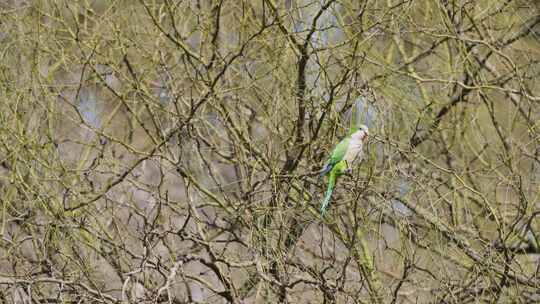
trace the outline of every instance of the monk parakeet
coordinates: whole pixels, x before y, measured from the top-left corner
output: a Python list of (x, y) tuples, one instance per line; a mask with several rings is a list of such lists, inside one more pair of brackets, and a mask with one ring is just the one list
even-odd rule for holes
[(329, 177), (328, 185), (325, 196), (320, 209), (321, 215), (324, 215), (331, 198), (334, 187), (339, 176), (351, 170), (353, 165), (361, 161), (363, 157), (363, 146), (369, 135), (367, 126), (361, 125), (358, 129), (338, 143), (334, 149), (330, 157), (320, 175), (328, 175)]

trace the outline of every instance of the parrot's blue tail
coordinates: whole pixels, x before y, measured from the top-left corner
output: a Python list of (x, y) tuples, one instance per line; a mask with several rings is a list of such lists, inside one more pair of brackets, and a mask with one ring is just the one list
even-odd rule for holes
[(330, 181), (326, 192), (325, 195), (325, 197), (321, 205), (320, 211), (322, 216), (324, 216), (324, 212), (325, 213), (331, 199), (333, 191), (334, 186), (334, 182), (332, 181)]

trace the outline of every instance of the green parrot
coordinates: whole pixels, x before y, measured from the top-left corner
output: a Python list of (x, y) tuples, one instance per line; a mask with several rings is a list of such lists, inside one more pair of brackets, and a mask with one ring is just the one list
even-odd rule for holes
[(324, 215), (329, 203), (338, 177), (351, 170), (353, 165), (361, 161), (363, 157), (363, 146), (369, 135), (367, 126), (361, 125), (358, 129), (337, 144), (325, 166), (321, 171), (321, 175), (328, 175), (329, 178), (328, 185), (323, 202), (320, 209), (321, 215)]

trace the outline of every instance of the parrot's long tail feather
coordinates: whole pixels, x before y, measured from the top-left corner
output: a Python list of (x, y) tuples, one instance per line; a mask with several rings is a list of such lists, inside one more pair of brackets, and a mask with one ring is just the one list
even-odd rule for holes
[(321, 205), (320, 211), (322, 216), (323, 215), (324, 215), (331, 199), (335, 183), (335, 177), (331, 175), (327, 190), (325, 194), (325, 197)]

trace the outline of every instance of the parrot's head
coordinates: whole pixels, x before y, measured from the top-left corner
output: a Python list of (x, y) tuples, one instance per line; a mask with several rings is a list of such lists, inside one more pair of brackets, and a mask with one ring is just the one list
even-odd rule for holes
[(364, 143), (367, 139), (369, 134), (368, 127), (364, 125), (360, 125), (358, 130), (357, 131), (353, 133), (351, 137), (354, 139), (363, 141)]

